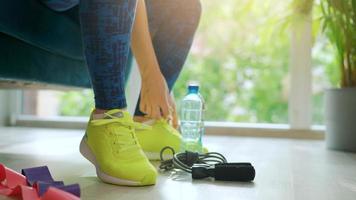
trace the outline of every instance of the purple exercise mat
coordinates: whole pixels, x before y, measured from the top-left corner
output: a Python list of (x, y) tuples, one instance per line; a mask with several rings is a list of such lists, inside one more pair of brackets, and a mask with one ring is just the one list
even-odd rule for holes
[(41, 167), (36, 167), (24, 169), (22, 169), (22, 174), (26, 177), (28, 185), (30, 186), (34, 186), (34, 184), (38, 184), (37, 185), (39, 196), (41, 196), (47, 191), (49, 187), (54, 187), (62, 190), (72, 194), (78, 197), (80, 197), (80, 188), (79, 184), (64, 185), (63, 181), (54, 181), (47, 166), (39, 166)]
[(39, 166), (41, 167), (36, 167), (24, 169), (22, 169), (22, 174), (27, 177), (26, 178), (29, 185), (29, 186), (33, 186), (33, 185), (36, 181), (40, 181), (49, 183), (54, 182), (54, 180), (51, 175), (47, 166)]
[(36, 184), (37, 182), (38, 193), (40, 197), (47, 191), (50, 186), (52, 186), (57, 188), (63, 186), (64, 186), (64, 185), (63, 181), (54, 181), (50, 183), (49, 182), (37, 181)]

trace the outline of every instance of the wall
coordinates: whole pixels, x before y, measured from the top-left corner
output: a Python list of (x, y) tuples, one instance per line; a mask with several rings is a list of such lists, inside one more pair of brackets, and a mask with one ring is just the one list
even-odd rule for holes
[(10, 95), (11, 91), (9, 90), (0, 90), (0, 126), (8, 125), (9, 121), (10, 105)]

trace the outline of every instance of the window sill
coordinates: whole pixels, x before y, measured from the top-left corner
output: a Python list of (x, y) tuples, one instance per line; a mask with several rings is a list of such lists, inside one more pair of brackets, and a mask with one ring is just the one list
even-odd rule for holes
[[(206, 134), (211, 135), (226, 135), (237, 136), (260, 137), (288, 138), (301, 139), (316, 139), (320, 140), (324, 139), (325, 126), (314, 126), (309, 129), (301, 130), (303, 129), (292, 129), (289, 125), (285, 124), (277, 124), (255, 123), (248, 123), (226, 122), (215, 122), (209, 121), (205, 123), (205, 128)], [(16, 126), (33, 127), (54, 128), (77, 129), (85, 129), (88, 119), (87, 117), (64, 117), (60, 116), (52, 117), (39, 117), (28, 115), (19, 115), (13, 118), (11, 125)]]

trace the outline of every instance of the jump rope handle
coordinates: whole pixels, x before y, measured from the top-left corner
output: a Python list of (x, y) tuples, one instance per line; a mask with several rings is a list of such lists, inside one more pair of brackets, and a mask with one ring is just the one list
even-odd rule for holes
[(254, 167), (250, 164), (252, 163), (223, 163), (219, 164), (215, 164), (213, 167), (209, 167), (202, 165), (193, 165), (192, 168), (192, 178), (195, 179), (201, 179), (209, 177), (213, 177), (216, 180), (226, 181), (230, 181), (249, 182), (254, 180), (255, 176), (256, 173)]

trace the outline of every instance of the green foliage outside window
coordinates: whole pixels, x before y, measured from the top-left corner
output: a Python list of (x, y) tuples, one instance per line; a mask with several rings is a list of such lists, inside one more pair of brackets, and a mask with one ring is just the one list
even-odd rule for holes
[[(283, 28), (283, 19), (290, 5), (291, 1), (265, 0), (208, 0), (203, 2), (203, 16), (190, 54), (180, 77), (174, 88), (174, 92), (179, 108), (179, 101), (186, 93), (186, 86), (190, 80), (200, 81), (201, 92), (205, 99), (207, 108), (205, 120), (270, 123), (288, 123), (288, 77), (289, 55), (289, 32)], [(92, 92), (69, 92), (62, 96), (61, 115), (88, 115), (92, 106)], [(313, 64), (317, 67), (313, 70), (319, 72), (316, 77), (329, 84), (330, 78), (324, 74), (333, 74), (332, 67), (324, 68), (334, 61), (330, 57), (332, 50), (324, 40), (318, 43), (320, 47), (313, 52)], [(322, 101), (322, 93), (318, 92), (313, 98), (315, 110), (313, 115), (315, 123), (322, 123), (322, 113), (320, 109)]]

